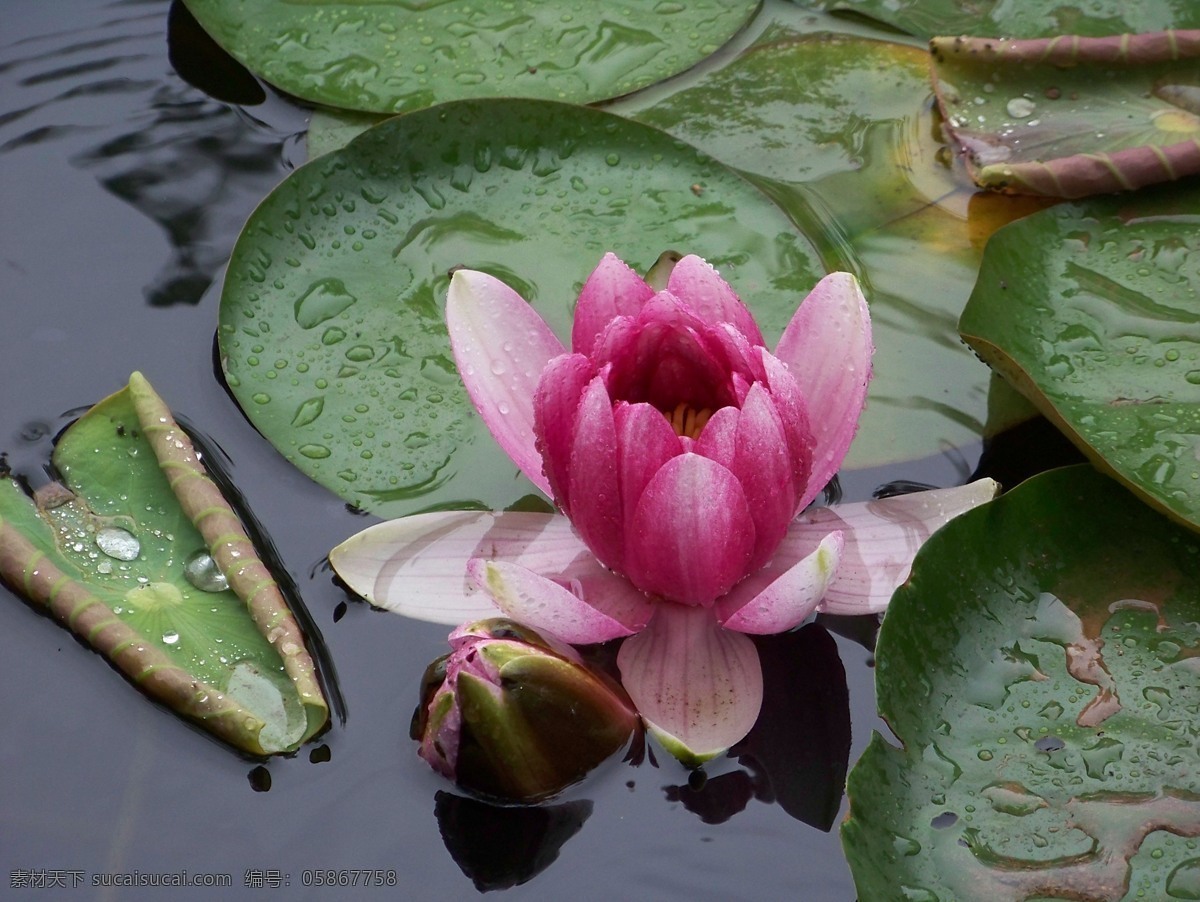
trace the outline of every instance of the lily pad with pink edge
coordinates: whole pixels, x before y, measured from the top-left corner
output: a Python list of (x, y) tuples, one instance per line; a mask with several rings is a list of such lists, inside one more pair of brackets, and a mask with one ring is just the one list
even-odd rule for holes
[(965, 155), (971, 175), (980, 186), (1010, 193), (1072, 198), (1138, 188), (1200, 172), (1200, 29), (1099, 37), (1061, 35), (1050, 38), (1018, 40), (996, 38), (936, 37), (931, 40), (935, 91), (950, 135)]

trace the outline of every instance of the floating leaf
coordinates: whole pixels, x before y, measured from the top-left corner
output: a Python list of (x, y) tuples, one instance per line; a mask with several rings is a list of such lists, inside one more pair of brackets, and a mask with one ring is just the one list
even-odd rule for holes
[(989, 241), (975, 290), (961, 318), (960, 329), (968, 343), (1070, 437), (1095, 463), (1113, 474), (1151, 504), (1200, 529), (1200, 242), (1200, 185), (1193, 180), (1171, 189), (1051, 208), (1001, 230)]
[(1097, 36), (1200, 27), (1200, 8), (1191, 0), (1140, 0), (1134, 4), (1126, 0), (1090, 0), (1085, 4), (1075, 0), (1053, 0), (1035, 3), (1018, 3), (1005, 0), (823, 0), (818, 5), (828, 10), (859, 13), (914, 35), (925, 37), (948, 34), (981, 35), (1001, 34), (1023, 38), (1075, 34)]
[(953, 167), (931, 110), (927, 52), (917, 47), (851, 36), (807, 33), (811, 13), (791, 4), (773, 8), (773, 21), (744, 53), (667, 93), (662, 89), (622, 100), (612, 108), (666, 130), (750, 176), (813, 238), (827, 270), (850, 270), (859, 277), (871, 306), (876, 349), (870, 398), (846, 464), (850, 469), (936, 455), (978, 439), (982, 427), (987, 374), (956, 337), (956, 321), (974, 282), (980, 255), (962, 221), (967, 218), (965, 180)]
[(311, 160), (326, 153), (343, 148), (364, 131), (388, 118), (388, 114), (375, 114), (333, 109), (319, 109), (314, 111), (310, 119), (306, 139), (307, 160)]
[(301, 98), (334, 107), (375, 112), (406, 112), (453, 99), (512, 96), (586, 103), (627, 93), (685, 70), (716, 50), (744, 26), (758, 5), (757, 0), (627, 0), (619, 5), (571, 0), (545, 0), (524, 3), (459, 0), (371, 0), (351, 3), (328, 0), (185, 0), (196, 19), (235, 58), (273, 84)]
[(107, 658), (140, 689), (237, 748), (258, 755), (294, 750), (325, 726), (329, 712), (298, 624), (229, 505), (206, 473), (191, 442), (143, 377), (135, 372), (127, 388), (99, 403), (62, 435), (52, 461), (65, 480), (40, 489), (33, 504), (13, 479), (0, 480), (0, 576)]
[(600, 111), (543, 101), (462, 101), (388, 120), (339, 150), (298, 169), (254, 212), (237, 244), (226, 279), (220, 314), (219, 347), (229, 386), (255, 426), (301, 470), (361, 508), (391, 517), (435, 505), (504, 508), (530, 491), (473, 413), (453, 362), (442, 317), (450, 269), (462, 265), (489, 272), (516, 288), (565, 337), (579, 287), (606, 251), (613, 251), (645, 271), (667, 247), (706, 256), (753, 306), (760, 322), (777, 336), (821, 273), (813, 252), (783, 214), (762, 194), (723, 166), (659, 131)]
[(972, 176), (978, 185), (1011, 193), (1072, 197), (1131, 189), (1200, 172), (1200, 34), (1199, 30), (1091, 38), (1061, 35), (1052, 39), (1012, 40), (988, 38), (938, 37), (931, 40), (935, 86), (950, 136), (964, 149)]
[(849, 776), (850, 814), (841, 835), (861, 899), (982, 900), (1006, 902), (1040, 899), (1118, 900), (1188, 898), (1199, 861), (1195, 837), (1200, 836), (1200, 568), (1200, 540), (1144, 506), (1113, 482), (1085, 466), (1059, 470), (1032, 479), (1000, 499), (961, 516), (933, 536), (917, 555), (909, 582), (896, 592), (880, 631), (876, 657), (879, 710), (903, 744), (899, 749), (876, 734)]

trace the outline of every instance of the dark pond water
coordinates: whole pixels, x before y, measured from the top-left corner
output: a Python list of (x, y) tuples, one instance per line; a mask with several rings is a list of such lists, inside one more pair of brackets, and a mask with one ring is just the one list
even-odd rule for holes
[[(323, 564), (328, 549), (371, 522), (289, 466), (245, 421), (214, 370), (213, 343), (223, 266), (244, 218), (300, 158), (306, 111), (270, 93), (259, 103), (252, 83), (241, 108), (213, 98), (186, 82), (187, 54), (168, 55), (166, 0), (4, 0), (0, 38), (0, 446), (13, 470), (36, 481), (54, 435), (77, 410), (122, 387), (132, 369), (142, 370), (185, 422), (226, 454), (224, 465), (302, 595), (344, 701), (342, 717), (325, 736), (293, 757), (260, 763), (240, 757), (141, 696), (101, 659), (6, 589), (0, 587), (0, 864), (4, 898), (197, 899), (216, 895), (206, 888), (103, 889), (91, 885), (104, 874), (228, 873), (236, 898), (470, 898), (481, 888), (521, 884), (508, 895), (523, 899), (689, 899), (780, 898), (848, 902), (856, 896), (836, 835), (847, 709), (840, 687), (842, 665), (848, 691), (851, 763), (877, 726), (869, 651), (813, 625), (783, 649), (781, 743), (712, 763), (704, 788), (687, 789), (689, 774), (669, 758), (633, 766), (614, 760), (549, 808), (494, 810), (462, 798), (418, 759), (407, 732), (422, 670), (444, 648), (445, 628), (405, 620), (347, 599)], [(845, 498), (864, 499), (882, 482), (901, 479), (945, 485), (964, 480), (978, 449), (906, 466), (843, 477)], [(378, 869), (395, 874), (396, 888), (321, 889), (305, 886), (305, 870)], [(76, 889), (15, 889), (15, 876), (30, 872), (84, 883)]]

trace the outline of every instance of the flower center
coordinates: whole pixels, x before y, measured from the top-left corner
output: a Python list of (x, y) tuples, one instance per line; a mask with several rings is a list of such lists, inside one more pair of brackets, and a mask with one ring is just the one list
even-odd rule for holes
[(675, 432), (678, 436), (698, 439), (699, 435), (711, 417), (713, 412), (710, 408), (697, 409), (684, 402), (680, 402), (670, 414), (664, 414)]

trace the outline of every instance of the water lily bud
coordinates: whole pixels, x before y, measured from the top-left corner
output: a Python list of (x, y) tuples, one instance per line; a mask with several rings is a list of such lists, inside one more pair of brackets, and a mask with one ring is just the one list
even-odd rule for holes
[(490, 796), (515, 800), (534, 800), (550, 796), (576, 781), (626, 743), (639, 720), (622, 688), (604, 675), (588, 668), (574, 650), (506, 619), (490, 619), (462, 626), (449, 636), (452, 652), (432, 663), (425, 673), (420, 704), (414, 714), (411, 736), (420, 742), (419, 754), (437, 770), (464, 788)]

